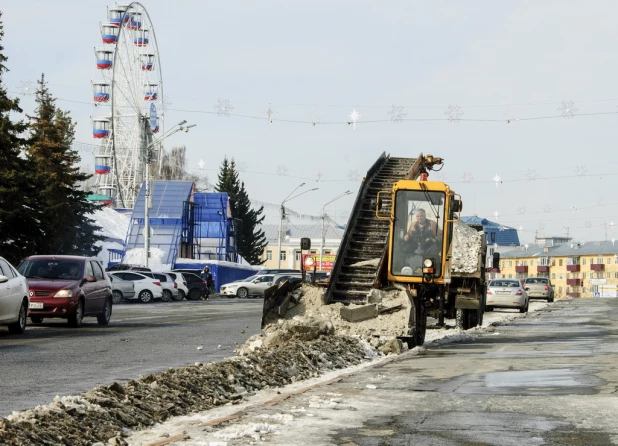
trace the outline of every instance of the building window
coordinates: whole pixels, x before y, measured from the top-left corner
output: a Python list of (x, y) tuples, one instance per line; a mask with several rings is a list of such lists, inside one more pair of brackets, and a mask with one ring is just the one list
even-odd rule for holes
[(302, 257), (302, 252), (300, 251), (295, 251), (295, 261), (301, 261)]
[(272, 252), (271, 250), (267, 250), (266, 253), (266, 260), (272, 260)]
[[(502, 273), (501, 278), (505, 278), (505, 274), (503, 274)], [(617, 272), (617, 274), (618, 274), (618, 273)]]
[(598, 257), (597, 260), (597, 264), (603, 264), (603, 259), (602, 257)]
[(611, 257), (609, 257), (606, 259), (606, 262), (609, 266), (611, 263)]
[(561, 296), (562, 293), (562, 287), (559, 287), (558, 291)]
[(582, 294), (586, 294), (586, 287), (582, 287)]
[(586, 272), (583, 272), (582, 275), (583, 279), (586, 279)]
[(531, 260), (530, 262), (530, 266), (534, 266), (534, 260)]
[(563, 278), (563, 276), (561, 272), (559, 275), (559, 279), (562, 280)]
[(603, 278), (602, 275), (604, 273), (600, 272), (597, 272), (596, 274), (596, 278), (600, 279)]
[(331, 251), (329, 250), (324, 250), (323, 254), (326, 255), (330, 255), (331, 253)]
[(509, 260), (509, 267), (512, 267), (512, 260)]
[(316, 250), (312, 250), (311, 249), (310, 254), (314, 255), (318, 253), (317, 252)]
[(618, 279), (618, 272), (615, 272), (614, 274), (614, 278), (617, 279)]
[(490, 232), (490, 236), (491, 242), (495, 242), (495, 232), (492, 232), (491, 234)]
[(519, 266), (519, 260), (516, 260), (515, 262), (515, 266)]
[(556, 276), (555, 273), (552, 273), (551, 276), (551, 278), (555, 280), (556, 277), (554, 276)]
[(512, 278), (512, 274), (509, 274), (508, 278), (511, 279)]
[(586, 265), (586, 258), (582, 258), (582, 264), (585, 265)]
[(563, 266), (563, 259), (559, 259), (559, 266)]
[(611, 273), (609, 272), (606, 273), (606, 277), (607, 279), (611, 278)]
[(501, 264), (501, 269), (504, 269), (506, 264), (507, 263), (503, 261)]
[(287, 252), (285, 251), (281, 251), (280, 256), (280, 260), (285, 261), (287, 258)]

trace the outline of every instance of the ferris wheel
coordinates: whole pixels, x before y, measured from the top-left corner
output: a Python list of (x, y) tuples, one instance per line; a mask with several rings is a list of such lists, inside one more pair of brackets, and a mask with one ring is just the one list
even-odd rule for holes
[(101, 141), (95, 155), (95, 172), (99, 177), (97, 182), (99, 193), (104, 195), (119, 208), (133, 208), (143, 180), (148, 146), (154, 141), (154, 134), (164, 130), (163, 87), (159, 52), (153, 25), (144, 6), (137, 1), (108, 7), (106, 23), (100, 25), (100, 45), (95, 48), (96, 62), (95, 75), (93, 81), (93, 137)]

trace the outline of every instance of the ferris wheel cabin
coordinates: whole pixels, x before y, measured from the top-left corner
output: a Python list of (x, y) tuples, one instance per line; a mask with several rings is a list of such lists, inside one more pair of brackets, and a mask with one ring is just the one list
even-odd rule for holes
[(142, 17), (141, 19), (142, 14), (140, 12), (136, 12), (131, 14), (131, 17), (126, 26), (128, 29), (135, 30), (140, 30), (142, 25)]
[(141, 56), (140, 54), (141, 63), (141, 67), (142, 71), (152, 71), (154, 67), (155, 58), (155, 54), (142, 54)]
[(147, 101), (154, 101), (158, 99), (158, 93), (159, 85), (154, 83), (150, 83), (145, 85), (145, 91), (144, 100)]
[(156, 120), (156, 124), (154, 128), (152, 128), (152, 132), (154, 133), (158, 133), (159, 131), (159, 117), (157, 117)]
[(93, 121), (93, 137), (97, 139), (102, 139), (108, 137), (110, 133), (111, 125), (111, 121), (106, 118), (94, 118)]
[(93, 99), (95, 103), (105, 103), (109, 101), (111, 93), (111, 85), (106, 82), (93, 82)]
[(109, 23), (114, 26), (119, 27), (124, 21), (125, 23), (130, 19), (130, 15), (126, 12), (126, 8), (114, 7), (116, 8), (108, 8), (108, 15)]
[(101, 25), (101, 32), (102, 42), (105, 44), (115, 44), (118, 39), (119, 30), (118, 26), (110, 23)]
[(107, 70), (112, 68), (113, 51), (107, 50), (102, 50), (100, 49), (95, 51), (96, 55), (97, 63), (97, 68), (101, 70)]
[(95, 158), (95, 173), (102, 175), (108, 174), (111, 170), (111, 166), (112, 158), (110, 155), (96, 155)]
[(135, 32), (134, 42), (134, 46), (135, 45), (139, 47), (144, 47), (148, 45), (149, 41), (149, 30), (147, 29), (140, 29)]

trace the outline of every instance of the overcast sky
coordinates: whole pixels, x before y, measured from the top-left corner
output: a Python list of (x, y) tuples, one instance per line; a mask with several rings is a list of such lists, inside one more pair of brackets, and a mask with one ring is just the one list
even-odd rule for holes
[[(465, 215), (476, 214), (502, 223), (519, 229), (524, 242), (533, 242), (535, 230), (547, 236), (568, 234), (578, 240), (618, 239), (618, 216), (616, 136), (618, 63), (616, 59), (618, 3), (610, 1), (384, 1), (220, 1), (152, 0), (143, 3), (151, 17), (159, 46), (165, 94), (171, 102), (165, 118), (167, 128), (184, 118), (198, 127), (168, 138), (166, 146), (186, 144), (192, 169), (199, 170), (199, 160), (205, 160), (204, 172), (214, 181), (223, 156), (233, 157), (245, 170), (241, 175), (253, 200), (279, 204), (301, 181), (319, 189), (289, 202), (288, 206), (306, 214), (319, 215), (323, 205), (348, 188), (356, 193), (360, 184), (353, 174), (365, 172), (383, 151), (399, 157), (415, 157), (421, 152), (445, 157), (444, 178), (463, 197)], [(4, 78), (10, 92), (45, 73), (59, 106), (70, 111), (78, 124), (76, 141), (93, 144), (90, 119), (95, 46), (101, 46), (98, 25), (106, 20), (106, 2), (87, 0), (7, 0), (2, 5), (5, 32), (4, 45), (10, 71)], [(356, 195), (350, 195), (327, 207), (327, 212), (343, 223)], [(216, 115), (214, 106), (219, 98), (229, 99), (234, 113), (262, 119)], [(391, 122), (389, 113), (392, 105), (403, 106), (404, 122)], [(563, 101), (574, 103), (575, 117), (561, 117)], [(461, 113), (459, 122), (451, 122), (445, 113), (449, 104)], [(346, 123), (354, 108), (361, 115), (355, 127)], [(264, 112), (269, 106), (277, 112), (270, 127)], [(23, 96), (22, 107), (32, 113), (32, 98)], [(91, 162), (91, 153), (81, 152), (85, 162)], [(279, 120), (325, 123), (316, 125)], [(504, 181), (496, 187), (496, 174)]]

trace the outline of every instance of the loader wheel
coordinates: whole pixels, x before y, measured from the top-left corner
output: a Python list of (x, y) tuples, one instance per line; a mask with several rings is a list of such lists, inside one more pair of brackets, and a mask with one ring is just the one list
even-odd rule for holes
[(416, 312), (416, 322), (415, 326), (411, 330), (411, 336), (404, 338), (407, 344), (409, 349), (419, 346), (423, 345), (425, 339), (427, 323), (427, 313), (425, 305), (421, 303), (417, 305)]

